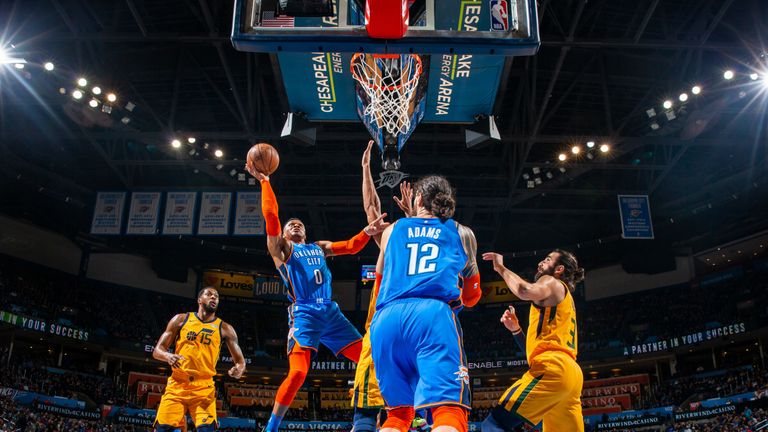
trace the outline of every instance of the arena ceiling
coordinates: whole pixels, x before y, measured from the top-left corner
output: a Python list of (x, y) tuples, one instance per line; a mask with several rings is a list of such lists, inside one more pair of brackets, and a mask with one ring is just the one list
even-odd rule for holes
[[(768, 3), (758, 0), (541, 0), (539, 6), (542, 45), (536, 57), (508, 59), (495, 105), (502, 141), (467, 150), (461, 126), (420, 124), (404, 150), (402, 170), (416, 177), (429, 173), (446, 174), (457, 188), (459, 205), (457, 219), (475, 229), (482, 250), (493, 249), (520, 257), (534, 256), (555, 245), (577, 249), (590, 265), (613, 261), (641, 243), (621, 240), (616, 194), (649, 194), (658, 242), (696, 252), (768, 227), (766, 145)], [(362, 124), (321, 124), (314, 147), (295, 145), (278, 139), (287, 103), (271, 55), (236, 52), (229, 41), (232, 1), (50, 0), (19, 0), (0, 4), (3, 47), (31, 62), (24, 70), (5, 65), (0, 73), (2, 185), (0, 211), (32, 220), (99, 248), (157, 254), (175, 253), (195, 264), (260, 262), (265, 258), (263, 240), (213, 239), (202, 245), (196, 239), (96, 238), (87, 235), (95, 190), (205, 189), (232, 190), (252, 188), (238, 179), (245, 153), (253, 142), (275, 142), (283, 161), (273, 180), (283, 214), (305, 218), (312, 238), (343, 238), (364, 225), (360, 194), (360, 155), (369, 137)], [(70, 96), (79, 75), (119, 96), (112, 114), (93, 112)], [(46, 61), (56, 63), (52, 73), (32, 65)], [(179, 151), (169, 144), (176, 137), (184, 141)], [(583, 148), (578, 158), (569, 153), (574, 144)], [(217, 147), (225, 152), (221, 161), (212, 155)], [(736, 74), (730, 81), (722, 77), (728, 68)], [(559, 152), (569, 155), (565, 164), (556, 160)], [(586, 142), (597, 142), (588, 158)], [(664, 100), (674, 101), (670, 111), (661, 106)], [(689, 98), (684, 105), (677, 97), (685, 91)], [(695, 84), (703, 88), (700, 95), (690, 93)], [(611, 147), (607, 154), (597, 150), (604, 143)], [(381, 194), (389, 207), (389, 190)], [(372, 260), (373, 248), (361, 260)]]

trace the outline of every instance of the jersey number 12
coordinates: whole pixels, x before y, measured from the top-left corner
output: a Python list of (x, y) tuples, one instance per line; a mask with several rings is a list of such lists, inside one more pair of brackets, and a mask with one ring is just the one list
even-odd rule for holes
[(418, 243), (408, 243), (406, 245), (409, 250), (409, 256), (408, 275), (414, 275), (435, 272), (436, 268), (436, 260), (439, 253), (439, 249), (438, 245), (431, 243), (427, 243), (419, 245)]

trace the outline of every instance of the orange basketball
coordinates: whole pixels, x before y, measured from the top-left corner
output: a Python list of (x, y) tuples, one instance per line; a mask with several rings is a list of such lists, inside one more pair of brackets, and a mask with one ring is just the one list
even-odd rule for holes
[(267, 175), (271, 175), (279, 166), (279, 155), (275, 148), (269, 144), (265, 143), (259, 143), (252, 146), (248, 152), (247, 157), (247, 163), (255, 169), (255, 170)]

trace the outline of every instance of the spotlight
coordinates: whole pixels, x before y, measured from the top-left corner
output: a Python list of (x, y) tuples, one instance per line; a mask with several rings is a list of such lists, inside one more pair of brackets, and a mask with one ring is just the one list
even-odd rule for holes
[(588, 141), (586, 144), (589, 149), (594, 148), (595, 144), (595, 142), (593, 141)]
[(668, 109), (667, 110), (672, 108), (673, 104), (671, 100), (665, 100), (663, 103), (663, 104), (664, 109)]
[(540, 168), (538, 167), (533, 167), (532, 170), (532, 172), (534, 175), (538, 175), (540, 172)]
[(14, 67), (19, 70), (24, 69), (25, 65), (22, 63), (17, 63), (13, 65), (15, 66)]
[(54, 64), (51, 62), (46, 62), (44, 65), (44, 69), (48, 71), (53, 71), (55, 68)]
[(594, 156), (592, 152), (588, 152), (590, 153), (587, 153), (586, 158), (590, 160), (594, 159)]
[(67, 91), (66, 92), (66, 88), (62, 87), (60, 89), (59, 87), (59, 92), (61, 95), (65, 95)]
[(660, 129), (660, 125), (656, 122), (654, 122), (650, 124), (650, 126), (652, 130), (656, 130)]
[(92, 88), (92, 93), (96, 95), (100, 95), (102, 92), (101, 88), (97, 86), (96, 86)]
[(223, 168), (223, 164), (217, 164), (216, 167), (217, 170), (221, 170)]
[(680, 102), (686, 102), (688, 100), (688, 96), (687, 93), (681, 93), (678, 98)]
[(111, 93), (107, 94), (107, 100), (110, 102), (115, 102), (117, 98), (115, 94), (114, 93)]
[(577, 155), (580, 153), (581, 149), (579, 146), (573, 146), (571, 149), (572, 154)]
[(3, 64), (7, 62), (8, 57), (5, 51), (1, 47), (0, 50), (0, 64)]
[(131, 119), (128, 117), (126, 116), (121, 119), (121, 122), (126, 125), (131, 122)]
[(758, 74), (753, 72), (749, 75), (750, 79), (754, 81), (758, 79), (759, 77), (759, 75)]
[(523, 177), (524, 180), (528, 180), (530, 179), (530, 175), (528, 173), (524, 173), (522, 177)]
[(646, 110), (646, 113), (649, 118), (654, 117), (656, 114), (656, 112), (654, 108), (649, 108), (651, 109)]
[(238, 181), (245, 181), (246, 179), (245, 173), (238, 173), (237, 175)]
[(78, 100), (82, 98), (83, 96), (83, 95), (82, 91), (78, 90), (74, 90), (72, 93), (73, 98), (77, 99)]
[(79, 78), (77, 81), (78, 86), (83, 87), (84, 87), (87, 85), (88, 81), (84, 78)]
[(530, 180), (526, 182), (527, 188), (529, 188), (531, 189), (535, 187), (535, 185), (534, 181)]
[(112, 110), (112, 107), (110, 106), (111, 105), (103, 104), (101, 108), (102, 113), (111, 114)]
[(203, 145), (203, 149), (207, 150), (209, 147), (210, 146), (209, 143), (205, 142)]
[(180, 140), (176, 139), (173, 139), (171, 143), (172, 147), (175, 148), (179, 148), (181, 147), (181, 143)]
[(137, 106), (133, 103), (129, 101), (125, 106), (125, 109), (132, 112), (135, 108)]
[(560, 172), (564, 174), (566, 171), (565, 167), (562, 167), (562, 166), (558, 168)]
[(696, 85), (692, 87), (691, 92), (695, 95), (697, 95), (701, 93), (702, 89), (699, 85)]
[(609, 145), (607, 144), (602, 144), (600, 147), (600, 151), (603, 153), (607, 153), (610, 149)]
[(666, 115), (668, 121), (671, 121), (675, 119), (676, 117), (676, 113), (675, 115), (674, 111), (668, 111), (665, 113), (665, 117)]
[(233, 169), (229, 172), (230, 176), (234, 177), (237, 173), (236, 169)]
[(565, 153), (561, 153), (560, 155), (559, 153), (558, 160), (561, 161), (565, 161), (567, 157)]
[(196, 152), (196, 150), (194, 149), (191, 149), (191, 151), (190, 149), (188, 153), (190, 156), (194, 156)]
[(91, 108), (95, 108), (97, 107), (99, 103), (98, 100), (95, 99), (91, 99), (89, 102), (89, 106), (93, 107)]
[(554, 176), (552, 172), (548, 172), (547, 171), (546, 176), (548, 179), (552, 179)]
[(216, 149), (214, 153), (215, 157), (220, 158), (223, 156), (223, 151), (220, 149)]
[(248, 185), (253, 186), (256, 184), (256, 179), (252, 177), (249, 177), (248, 180)]
[(537, 185), (541, 185), (542, 183), (542, 179), (540, 177), (536, 177), (534, 180), (534, 183)]
[(726, 80), (730, 80), (734, 78), (734, 72), (731, 70), (726, 70), (723, 74), (723, 78)]
[(192, 137), (188, 137), (187, 139), (188, 143), (193, 144), (196, 142), (196, 138)]

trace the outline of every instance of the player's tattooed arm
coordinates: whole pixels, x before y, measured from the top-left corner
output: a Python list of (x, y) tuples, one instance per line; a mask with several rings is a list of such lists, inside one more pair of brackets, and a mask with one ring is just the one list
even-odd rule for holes
[(177, 337), (187, 317), (186, 314), (176, 314), (168, 323), (165, 330), (161, 335), (152, 353), (153, 358), (160, 361), (166, 362), (173, 367), (179, 367), (184, 358), (183, 356), (168, 351), (168, 350), (172, 342), (177, 339)]
[(226, 342), (229, 351), (234, 361), (234, 366), (228, 370), (228, 375), (231, 377), (237, 379), (241, 378), (246, 369), (245, 359), (239, 346), (237, 333), (231, 325), (222, 321), (221, 326), (221, 334)]
[[(361, 160), (363, 178), (362, 185), (363, 204), (368, 224), (376, 221), (381, 215), (381, 202), (376, 189), (374, 181), (372, 177), (370, 166), (371, 155), (374, 141), (370, 140)], [(380, 244), (381, 234), (372, 237), (377, 244)]]

